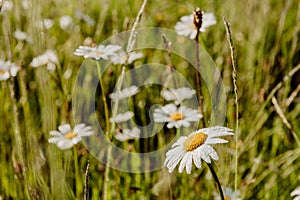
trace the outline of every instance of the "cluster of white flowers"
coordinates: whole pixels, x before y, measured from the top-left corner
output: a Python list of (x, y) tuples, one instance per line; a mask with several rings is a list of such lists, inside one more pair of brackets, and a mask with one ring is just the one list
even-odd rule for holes
[(13, 34), (16, 39), (20, 41), (25, 41), (29, 43), (32, 43), (32, 38), (28, 36), (28, 35), (27, 33), (20, 30), (16, 30)]
[(16, 65), (16, 64), (9, 61), (6, 61), (6, 62), (0, 59), (0, 81), (6, 80), (10, 78), (11, 77), (15, 77), (20, 69), (20, 67)]
[(85, 58), (91, 58), (97, 60), (103, 59), (106, 60), (110, 59), (113, 63), (114, 64), (130, 64), (134, 61), (142, 57), (143, 57), (143, 53), (138, 53), (134, 52), (126, 53), (122, 51), (118, 52), (121, 48), (121, 46), (117, 45), (100, 45), (96, 47), (83, 46), (79, 46), (74, 53), (74, 55), (81, 56)]
[(54, 71), (55, 69), (56, 64), (58, 64), (58, 58), (56, 54), (53, 50), (46, 50), (43, 54), (38, 56), (34, 58), (30, 64), (30, 66), (37, 68), (38, 67), (45, 65), (47, 65), (47, 69), (50, 71)]
[(190, 126), (190, 122), (196, 122), (200, 120), (203, 116), (198, 111), (194, 109), (188, 108), (185, 106), (179, 106), (179, 104), (183, 102), (186, 99), (192, 98), (195, 93), (195, 91), (191, 89), (186, 87), (181, 87), (183, 88), (178, 88), (176, 89), (172, 88), (168, 90), (162, 90), (161, 95), (168, 101), (174, 101), (174, 103), (171, 103), (164, 106), (158, 109), (155, 109), (153, 114), (155, 123), (156, 122), (160, 122), (161, 123), (168, 122), (167, 127), (169, 128), (173, 128), (173, 127), (177, 128), (184, 127), (188, 127)]

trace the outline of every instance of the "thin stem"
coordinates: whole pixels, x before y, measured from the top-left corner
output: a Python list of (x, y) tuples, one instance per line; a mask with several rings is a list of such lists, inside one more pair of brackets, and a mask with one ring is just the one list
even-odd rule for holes
[(203, 97), (201, 89), (200, 69), (200, 65), (199, 50), (199, 35), (200, 31), (198, 29), (195, 40), (196, 41), (195, 45), (196, 59), (196, 74), (197, 90), (199, 105), (198, 107), (199, 113), (203, 115), (202, 120), (201, 118), (202, 123), (202, 127), (206, 127), (204, 117), (203, 110)]
[(84, 196), (84, 200), (88, 200), (89, 198), (89, 166), (90, 164), (89, 159), (88, 161), (85, 174), (85, 181)]
[[(108, 134), (110, 129), (109, 120), (109, 114), (107, 102), (106, 97), (103, 81), (102, 79), (100, 66), (99, 62), (96, 62), (97, 64), (98, 77), (99, 79), (101, 90), (103, 103), (104, 105), (105, 118), (106, 126), (106, 130)], [(111, 139), (110, 137), (109, 135), (109, 139)]]
[[(100, 65), (99, 62), (95, 62), (97, 63), (97, 68), (99, 79), (102, 94), (102, 98), (104, 105), (105, 116), (106, 128), (106, 134), (109, 140), (111, 141), (112, 137), (112, 134), (110, 130), (109, 117), (109, 113), (108, 108), (105, 91), (100, 69)], [(105, 170), (104, 182), (103, 187), (103, 198), (104, 200), (108, 199), (108, 189), (109, 177), (109, 173), (110, 169), (109, 164), (111, 156), (111, 145), (109, 145), (107, 152), (107, 164)]]
[(235, 121), (236, 119), (235, 125), (236, 123), (235, 132), (235, 144), (236, 142), (235, 149), (235, 182), (234, 186), (235, 194), (235, 199), (237, 198), (237, 194), (238, 176), (238, 153), (239, 147), (238, 149), (239, 131), (239, 111), (238, 96), (237, 77), (237, 71), (238, 65), (235, 54), (235, 49), (233, 44), (231, 31), (230, 26), (227, 20), (223, 16), (224, 26), (225, 24), (228, 40), (230, 46), (232, 65), (232, 77), (234, 89), (235, 99), (235, 108), (236, 106), (235, 115)]
[(81, 184), (80, 179), (79, 173), (78, 160), (77, 150), (74, 146), (73, 149), (73, 156), (75, 172), (75, 183), (76, 195), (77, 199), (80, 195)]
[(217, 184), (220, 194), (221, 198), (221, 200), (224, 200), (224, 196), (221, 185), (217, 176), (217, 175), (212, 166), (211, 163), (206, 163), (208, 166), (212, 174), (214, 179)]

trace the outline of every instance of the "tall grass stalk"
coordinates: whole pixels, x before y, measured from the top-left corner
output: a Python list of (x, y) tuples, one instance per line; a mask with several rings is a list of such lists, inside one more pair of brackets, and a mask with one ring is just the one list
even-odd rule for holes
[(238, 96), (237, 77), (237, 71), (238, 65), (235, 53), (235, 48), (233, 44), (231, 30), (229, 22), (227, 21), (225, 17), (223, 17), (224, 24), (226, 29), (227, 37), (229, 43), (231, 55), (232, 69), (232, 79), (234, 88), (235, 102), (235, 149), (235, 165), (234, 163), (235, 169), (234, 189), (235, 193), (235, 200), (237, 197), (238, 175), (238, 168), (239, 146), (238, 148), (239, 142), (239, 100)]

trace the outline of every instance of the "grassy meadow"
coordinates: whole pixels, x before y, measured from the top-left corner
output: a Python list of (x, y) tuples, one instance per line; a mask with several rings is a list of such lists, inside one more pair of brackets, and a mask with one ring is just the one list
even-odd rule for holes
[[(69, 123), (72, 127), (81, 122), (87, 123), (89, 119), (74, 119), (74, 108), (72, 96), (79, 69), (83, 63), (96, 69), (96, 63), (73, 54), (78, 47), (84, 45), (99, 44), (118, 33), (131, 30), (143, 2), (142, 0), (80, 0), (76, 1), (44, 0), (7, 0), (11, 6), (3, 6), (0, 16), (0, 60), (14, 62), (20, 69), (16, 76), (0, 82), (0, 200), (17, 199), (215, 199), (214, 193), (219, 193), (208, 166), (203, 161), (201, 169), (192, 168), (192, 174), (178, 173), (178, 167), (171, 173), (164, 167), (150, 172), (130, 173), (107, 167), (80, 142), (67, 150), (62, 150), (55, 145), (48, 142), (50, 130), (57, 130), (60, 124)], [(191, 14), (194, 9), (199, 7), (205, 11), (214, 13), (217, 23), (200, 34), (200, 43), (213, 60), (221, 75), (226, 97), (226, 110), (224, 124), (217, 124), (233, 129), (235, 136), (227, 138), (229, 143), (214, 146), (219, 156), (219, 160), (212, 163), (222, 186), (234, 189), (236, 180), (241, 199), (294, 199), (289, 194), (300, 185), (300, 13), (300, 3), (296, 0), (277, 1), (273, 0), (218, 1), (214, 0), (192, 1), (165, 1), (151, 0), (146, 5), (136, 28), (153, 27), (172, 29), (182, 16)], [(144, 56), (125, 68), (126, 72), (148, 63), (157, 63), (168, 66), (172, 65), (189, 83), (195, 91), (197, 87), (195, 73), (190, 64), (178, 55), (169, 56), (167, 51), (148, 49), (142, 49)], [(102, 85), (96, 89), (96, 118), (104, 131), (107, 131), (107, 119), (103, 94), (106, 98), (110, 118), (113, 112), (109, 96), (122, 72), (122, 65), (102, 69)], [(166, 105), (166, 101), (160, 95), (163, 86), (158, 85), (142, 86), (139, 93), (128, 101), (129, 109), (134, 112), (136, 123), (142, 126), (147, 125), (151, 120), (146, 109), (153, 104)], [(162, 148), (176, 136), (176, 128), (169, 129), (165, 126), (156, 136), (121, 142), (113, 138), (112, 133), (107, 136), (117, 146), (127, 151), (140, 152), (150, 152)], [(230, 49), (222, 16), (229, 21), (238, 65), (237, 73), (238, 111), (236, 104), (232, 74), (233, 69)], [(204, 107), (204, 120), (207, 127), (211, 125), (210, 117), (212, 111), (209, 94), (205, 84), (202, 84)], [(57, 61), (50, 61), (39, 67), (32, 67), (33, 59), (51, 49), (57, 57)], [(28, 34), (24, 39), (15, 35), (18, 30)], [(88, 87), (79, 92), (84, 96), (90, 95)], [(141, 162), (133, 159), (129, 162), (135, 167)], [(69, 16), (63, 24), (62, 16)], [(48, 19), (48, 25), (44, 20)]]

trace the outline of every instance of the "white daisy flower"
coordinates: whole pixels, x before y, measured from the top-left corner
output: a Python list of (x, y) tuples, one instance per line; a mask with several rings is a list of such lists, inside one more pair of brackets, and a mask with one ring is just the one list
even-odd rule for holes
[(123, 52), (119, 54), (111, 57), (111, 59), (115, 65), (120, 64), (122, 65), (128, 63), (126, 64), (130, 64), (134, 61), (138, 59), (143, 57), (144, 55), (143, 53), (139, 53), (133, 52), (127, 53)]
[(43, 54), (34, 58), (30, 64), (30, 66), (37, 68), (38, 67), (45, 65), (47, 65), (47, 69), (50, 71), (54, 71), (55, 69), (55, 65), (58, 64), (59, 61), (57, 56), (55, 52), (52, 50), (46, 50)]
[[(223, 188), (223, 192), (224, 198), (226, 200), (234, 200), (235, 198), (235, 194), (233, 189), (229, 187), (224, 188), (226, 189)], [(215, 192), (214, 191), (214, 196), (215, 200), (221, 200), (220, 195), (219, 193)], [(240, 196), (240, 192), (238, 189), (236, 192), (236, 196), (237, 196), (236, 200), (241, 200)]]
[(31, 36), (30, 38), (27, 33), (20, 30), (16, 30), (13, 34), (16, 39), (20, 41), (25, 41), (29, 43), (33, 43), (32, 42)]
[(54, 131), (50, 131), (50, 135), (55, 137), (50, 138), (48, 141), (49, 143), (53, 143), (57, 145), (60, 149), (64, 150), (65, 149), (70, 149), (74, 145), (80, 142), (83, 136), (89, 136), (93, 135), (93, 132), (91, 127), (86, 125), (82, 123), (74, 126), (73, 130), (69, 124), (64, 124), (59, 126), (58, 129), (60, 131), (52, 130)]
[(63, 30), (67, 30), (71, 28), (73, 24), (73, 20), (72, 17), (71, 17), (67, 15), (60, 17), (59, 22), (60, 26)]
[(130, 97), (138, 93), (139, 92), (139, 88), (137, 86), (133, 85), (133, 86), (128, 87), (114, 93), (112, 93), (108, 96), (113, 100), (111, 101), (115, 101), (125, 99)]
[(300, 200), (300, 187), (297, 187), (296, 189), (292, 191), (290, 195), (295, 199), (292, 200)]
[(218, 155), (216, 151), (209, 145), (221, 143), (226, 143), (229, 141), (217, 137), (224, 136), (233, 135), (232, 130), (225, 127), (217, 126), (208, 128), (200, 129), (192, 133), (188, 136), (182, 136), (172, 145), (172, 149), (166, 153), (166, 158), (164, 164), (169, 170), (170, 174), (179, 163), (179, 171), (181, 174), (186, 166), (186, 171), (189, 175), (191, 173), (192, 165), (193, 161), (197, 168), (201, 168), (202, 164), (201, 163), (202, 158), (206, 163), (211, 163), (211, 159), (218, 160)]
[(0, 81), (6, 80), (8, 79), (12, 76), (13, 77), (15, 77), (20, 69), (20, 67), (16, 65), (16, 64), (9, 61), (6, 61), (6, 62), (0, 59)]
[(81, 56), (82, 56), (85, 58), (92, 58), (98, 60), (102, 59), (107, 60), (110, 56), (114, 56), (116, 55), (116, 51), (120, 50), (122, 48), (118, 45), (111, 45), (103, 46), (105, 45), (101, 45), (96, 47), (80, 46), (74, 53), (74, 55)]
[(140, 137), (140, 132), (141, 132), (139, 128), (135, 127), (132, 129), (128, 129), (120, 130), (122, 129), (117, 129), (116, 134), (114, 136), (116, 139), (122, 142), (130, 140), (132, 140), (136, 139)]
[(168, 90), (163, 90), (161, 93), (162, 96), (168, 101), (174, 100), (174, 102), (177, 106), (178, 105), (184, 100), (187, 99), (192, 98), (195, 93), (195, 90), (193, 90), (187, 87), (181, 87), (183, 88), (178, 88), (176, 89), (172, 88)]
[[(176, 23), (175, 28), (176, 32), (180, 35), (184, 35), (185, 36), (190, 37), (190, 39), (195, 39), (197, 33), (197, 29), (194, 23), (194, 14), (192, 14), (190, 15), (181, 17), (179, 22)], [(204, 13), (202, 10), (202, 24), (200, 30), (200, 32), (205, 32), (208, 27), (212, 25), (216, 24), (216, 20), (214, 14), (212, 13)]]
[(132, 118), (134, 114), (132, 113), (134, 112), (128, 111), (124, 113), (120, 113), (109, 119), (110, 122), (113, 123), (118, 123), (127, 121)]
[(180, 106), (179, 108), (174, 104), (167, 104), (161, 108), (157, 109), (154, 110), (154, 114), (153, 114), (155, 123), (156, 122), (168, 122), (167, 126), (169, 129), (174, 127), (178, 128), (182, 126), (184, 127), (188, 127), (190, 126), (190, 122), (195, 122), (200, 121), (198, 120), (202, 118), (202, 115), (196, 110), (191, 109), (184, 106)]

